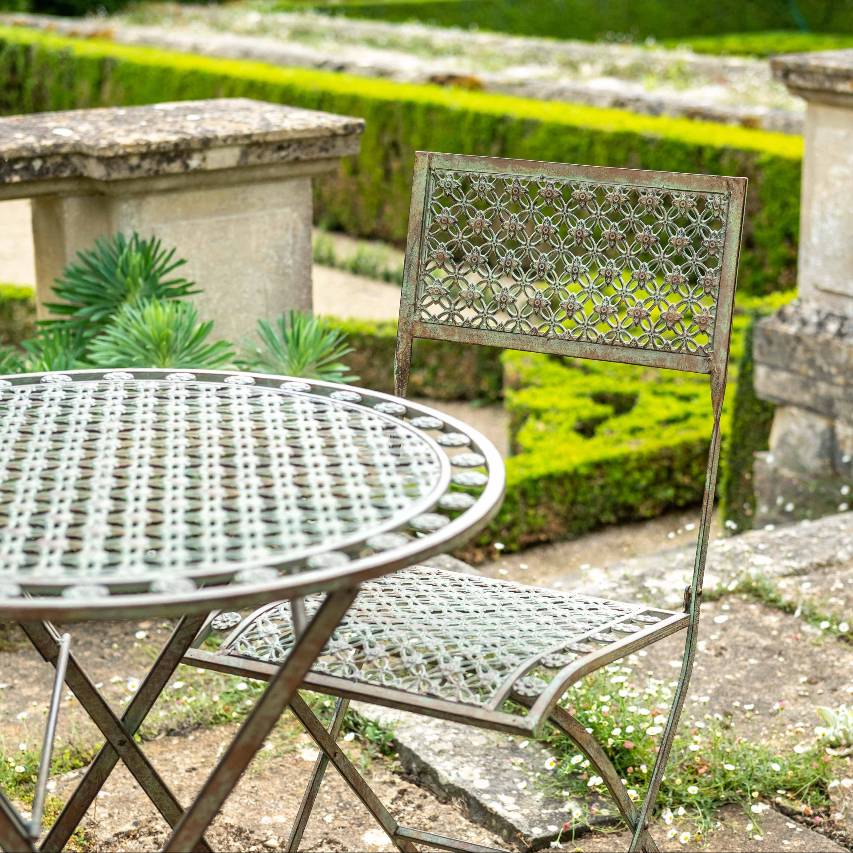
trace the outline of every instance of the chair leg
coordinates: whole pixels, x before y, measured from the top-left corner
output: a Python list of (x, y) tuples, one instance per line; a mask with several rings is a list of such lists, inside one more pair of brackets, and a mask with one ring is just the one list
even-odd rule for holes
[[(647, 792), (639, 812), (639, 818), (642, 823), (646, 823), (655, 803), (669, 758), (675, 735), (685, 701), (693, 666), (698, 632), (698, 605), (692, 614), (685, 641), (685, 651), (682, 661), (682, 666), (673, 701), (656, 758)], [(640, 849), (637, 824), (628, 853)]]
[[(303, 796), (286, 848), (289, 853), (297, 851), (310, 816), (329, 761), (329, 756), (321, 750), (313, 769), (311, 778)], [(332, 719), (329, 728), (329, 736), (336, 741), (340, 733), (349, 705), (349, 700), (344, 698), (337, 698)]]
[(398, 849), (404, 853), (417, 853), (417, 848), (408, 840), (398, 837), (399, 824), (369, 786), (366, 781), (342, 751), (334, 739), (299, 694), (295, 694), (290, 703), (291, 710), (315, 742), (359, 799), (365, 806)]
[(563, 708), (556, 706), (551, 713), (550, 720), (575, 743), (603, 779), (623, 818), (634, 835), (639, 848), (632, 847), (631, 849), (641, 849), (647, 853), (656, 853), (658, 848), (649, 833), (647, 826), (637, 824), (641, 816), (630, 799), (618, 773), (607, 754), (597, 741), (590, 735), (582, 725)]
[(299, 686), (352, 603), (358, 591), (354, 588), (336, 590), (329, 593), (268, 684), (265, 690), (199, 791), (194, 801), (182, 815), (164, 848), (164, 853), (181, 853), (194, 848), (211, 823), (291, 701), (296, 697)]

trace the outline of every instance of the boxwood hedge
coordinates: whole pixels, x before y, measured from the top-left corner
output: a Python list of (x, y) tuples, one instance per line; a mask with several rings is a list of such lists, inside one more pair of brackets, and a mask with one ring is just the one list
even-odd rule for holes
[(521, 0), (342, 0), (309, 3), (304, 1), (282, 0), (280, 8), (311, 5), (321, 11), (358, 17), (397, 21), (415, 20), (447, 26), (470, 27), (518, 34), (592, 40), (625, 36), (634, 39), (653, 37), (658, 39), (759, 30), (810, 30), (826, 32), (853, 32), (853, 7), (849, 3), (824, 0), (691, 0), (674, 8), (671, 0)]
[[(533, 544), (574, 537), (601, 525), (653, 517), (671, 509), (696, 504), (701, 496), (710, 429), (708, 381), (704, 376), (601, 362), (576, 360), (435, 341), (416, 341), (409, 393), (436, 399), (503, 400), (509, 411), (512, 455), (507, 462), (507, 495), (499, 516), (480, 540), (481, 547), (499, 540), (511, 552)], [(755, 319), (791, 296), (779, 294), (769, 298), (745, 300), (735, 317), (729, 390), (726, 401), (723, 451), (720, 472), (720, 501), (722, 516), (748, 527), (753, 501), (750, 475), (753, 451), (765, 448), (773, 408), (756, 398), (752, 386), (750, 331)], [(346, 360), (365, 387), (392, 391), (396, 323), (326, 318), (330, 324), (346, 333), (355, 351)], [(26, 287), (0, 284), (0, 343), (17, 343), (31, 332), (34, 317), (33, 290)], [(484, 555), (485, 549), (475, 546), (466, 551), (472, 560)]]
[(326, 72), (290, 69), (253, 62), (215, 59), (97, 41), (70, 39), (16, 27), (0, 28), (0, 113), (15, 113), (104, 105), (127, 105), (179, 99), (244, 96), (363, 117), (368, 121), (360, 157), (347, 159), (335, 175), (316, 183), (319, 219), (351, 234), (401, 243), (405, 240), (414, 150), (420, 149), (655, 169), (744, 175), (750, 178), (740, 282), (741, 291), (760, 294), (794, 285), (802, 143), (801, 138), (701, 121), (637, 115), (622, 111), (422, 85), (411, 85)]

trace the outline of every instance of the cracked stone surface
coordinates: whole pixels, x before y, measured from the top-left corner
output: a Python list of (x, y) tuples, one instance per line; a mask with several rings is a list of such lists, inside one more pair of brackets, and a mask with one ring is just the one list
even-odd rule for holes
[[(551, 797), (544, 792), (543, 778), (549, 771), (550, 752), (535, 741), (394, 710), (356, 703), (353, 707), (361, 714), (393, 730), (400, 760), (405, 772), (418, 782), (442, 796), (463, 802), (472, 818), (479, 824), (513, 843), (535, 848), (546, 846), (558, 833), (565, 822), (573, 822), (582, 827), (614, 823), (615, 808), (601, 800), (581, 803), (567, 794), (564, 798)], [(593, 817), (587, 822), (580, 817), (587, 805)]]
[(240, 98), (175, 102), (125, 108), (121, 107), (38, 113), (0, 118), (0, 184), (28, 183), (49, 180), (84, 178), (105, 181), (299, 161), (335, 158), (357, 152), (364, 122), (360, 119)]
[[(853, 560), (853, 512), (846, 512), (812, 521), (804, 521), (790, 526), (751, 531), (729, 538), (717, 538), (710, 543), (707, 557), (704, 589), (709, 593), (722, 593), (746, 578), (759, 576), (771, 579), (800, 576), (841, 566)], [(661, 606), (678, 606), (682, 600), (683, 591), (692, 574), (696, 546), (663, 551), (659, 554), (634, 558), (580, 577), (574, 573), (561, 579), (564, 589), (582, 588), (589, 593), (615, 596), (638, 595)]]

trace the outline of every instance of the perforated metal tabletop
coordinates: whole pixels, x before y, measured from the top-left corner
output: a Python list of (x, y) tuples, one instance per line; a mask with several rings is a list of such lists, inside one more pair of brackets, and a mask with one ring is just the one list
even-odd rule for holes
[(340, 385), (242, 373), (135, 370), (34, 374), (0, 378), (0, 617), (17, 620), (114, 618), (142, 614), (174, 614), (244, 606), (352, 584), (414, 562), (448, 548), (486, 523), (496, 509), (503, 490), (503, 465), (492, 444), (464, 424), (425, 407), (390, 396)]

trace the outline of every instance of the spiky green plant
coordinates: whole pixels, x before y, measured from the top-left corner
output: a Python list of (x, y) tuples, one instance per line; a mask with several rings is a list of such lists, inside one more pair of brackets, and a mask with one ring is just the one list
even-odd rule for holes
[(93, 366), (106, 368), (123, 367), (178, 368), (194, 369), (223, 367), (234, 361), (235, 354), (230, 344), (224, 341), (208, 341), (213, 325), (212, 321), (200, 322), (195, 308), (188, 303), (173, 301), (153, 300), (141, 305), (127, 305), (119, 311), (113, 320), (89, 345), (88, 356)]
[(29, 372), (73, 370), (88, 366), (86, 355), (87, 338), (83, 331), (73, 325), (62, 323), (42, 327), (33, 338), (23, 341), (21, 345), (24, 350), (23, 369)]
[(4, 346), (0, 346), (0, 375), (18, 373), (23, 371), (24, 367), (22, 355), (19, 351), (11, 347)]
[(290, 310), (272, 322), (260, 320), (256, 329), (262, 344), (245, 353), (240, 365), (249, 370), (336, 382), (350, 382), (358, 379), (340, 359), (354, 350), (347, 343), (345, 335), (341, 331), (330, 328), (313, 315)]
[(187, 261), (175, 257), (175, 249), (164, 249), (160, 240), (154, 237), (144, 239), (134, 232), (128, 237), (121, 233), (97, 240), (94, 248), (79, 252), (75, 263), (69, 264), (54, 284), (53, 291), (60, 301), (46, 306), (58, 320), (48, 321), (46, 325), (70, 324), (88, 337), (93, 337), (106, 326), (114, 315), (127, 305), (138, 305), (153, 299), (164, 300), (181, 299), (199, 292), (191, 281), (173, 274)]

